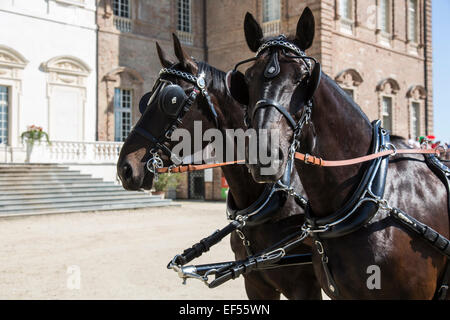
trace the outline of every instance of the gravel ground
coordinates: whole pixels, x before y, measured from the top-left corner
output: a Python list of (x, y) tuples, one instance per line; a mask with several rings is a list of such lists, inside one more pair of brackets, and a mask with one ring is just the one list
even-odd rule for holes
[[(166, 269), (166, 265), (173, 256), (207, 235), (213, 231), (226, 225), (225, 210), (225, 203), (180, 202), (181, 207), (151, 208), (138, 210), (67, 214), (13, 218), (0, 218), (0, 299), (201, 299), (247, 299), (242, 278), (229, 282), (217, 289), (209, 289), (199, 281), (191, 280), (184, 287), (175, 272)], [(198, 263), (226, 261), (234, 259), (229, 243), (228, 237), (207, 254), (199, 259)]]

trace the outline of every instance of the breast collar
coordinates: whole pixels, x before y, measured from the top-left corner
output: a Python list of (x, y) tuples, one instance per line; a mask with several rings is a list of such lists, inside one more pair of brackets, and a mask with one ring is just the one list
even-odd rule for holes
[[(350, 199), (342, 208), (330, 216), (323, 218), (315, 218), (309, 204), (306, 211), (306, 225), (317, 232), (323, 239), (335, 238), (347, 235), (357, 230), (370, 221), (378, 211), (379, 207), (379, 203), (383, 198), (389, 160), (389, 156), (373, 160), (365, 171), (360, 183)], [(372, 123), (373, 131), (372, 152), (376, 152), (383, 151), (389, 148), (390, 140), (388, 132), (381, 128), (381, 121), (379, 120)]]

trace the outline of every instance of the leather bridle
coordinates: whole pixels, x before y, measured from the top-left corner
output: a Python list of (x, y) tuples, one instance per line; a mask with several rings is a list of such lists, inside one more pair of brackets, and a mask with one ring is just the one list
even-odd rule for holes
[[(218, 127), (217, 113), (206, 88), (205, 73), (201, 72), (198, 76), (172, 68), (161, 68), (158, 78), (152, 91), (145, 95), (141, 100), (139, 109), (142, 114), (149, 112), (153, 110), (147, 110), (157, 98), (158, 100), (157, 106), (164, 116), (163, 120), (167, 123), (164, 128), (163, 132), (156, 136), (142, 127), (137, 125), (133, 130), (135, 131), (153, 144), (149, 152), (150, 157), (146, 164), (147, 170), (153, 174), (156, 180), (160, 169), (164, 167), (163, 161), (160, 156), (160, 152), (166, 154), (172, 162), (171, 168), (181, 164), (182, 160), (169, 149), (165, 143), (169, 141), (174, 131), (183, 123), (183, 119), (186, 113), (190, 111), (193, 104), (201, 94), (206, 100), (215, 123), (216, 127)], [(195, 86), (188, 96), (181, 87), (167, 79), (168, 76), (172, 76), (190, 83)], [(167, 104), (172, 104), (176, 106), (172, 110), (168, 111)]]

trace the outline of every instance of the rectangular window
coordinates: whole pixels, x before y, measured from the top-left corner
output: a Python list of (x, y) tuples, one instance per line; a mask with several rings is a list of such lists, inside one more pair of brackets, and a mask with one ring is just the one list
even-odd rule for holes
[(113, 12), (115, 16), (126, 18), (131, 18), (129, 0), (113, 0)]
[(9, 92), (8, 87), (2, 86), (0, 86), (0, 144), (8, 144), (8, 116), (9, 96)]
[(383, 97), (382, 100), (382, 110), (383, 126), (384, 128), (392, 133), (392, 98), (390, 97)]
[(191, 0), (178, 0), (177, 3), (178, 15), (177, 30), (183, 32), (190, 33), (192, 32), (191, 21)]
[(114, 101), (115, 125), (115, 141), (125, 141), (128, 135), (131, 130), (132, 124), (132, 112), (131, 114), (132, 106), (132, 91), (130, 90), (115, 88)]
[(263, 23), (273, 21), (280, 20), (281, 16), (281, 11), (280, 0), (263, 0)]
[(341, 17), (347, 20), (352, 20), (352, 1), (354, 0), (341, 0), (340, 3), (340, 13)]
[(382, 32), (386, 33), (390, 33), (390, 0), (379, 0), (380, 7), (379, 8), (379, 28)]
[(410, 118), (411, 116), (411, 138), (416, 139), (421, 136), (420, 135), (420, 103), (416, 102), (412, 102), (411, 107), (411, 113)]
[(413, 42), (417, 43), (418, 41), (418, 37), (417, 26), (418, 22), (417, 13), (417, 0), (408, 0), (408, 39)]

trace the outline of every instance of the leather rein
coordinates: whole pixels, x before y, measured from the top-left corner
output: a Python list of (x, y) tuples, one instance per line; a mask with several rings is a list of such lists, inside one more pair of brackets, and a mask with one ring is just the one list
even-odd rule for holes
[[(430, 149), (397, 149), (391, 144), (389, 145), (394, 149), (375, 153), (360, 157), (344, 160), (325, 160), (319, 157), (313, 156), (309, 154), (304, 154), (299, 152), (295, 152), (295, 159), (302, 161), (307, 164), (322, 167), (337, 167), (348, 166), (362, 163), (389, 156), (394, 156), (400, 154), (413, 154), (434, 155), (439, 157), (441, 154), (440, 148)], [(200, 171), (213, 168), (218, 168), (233, 165), (246, 164), (244, 160), (240, 160), (236, 161), (211, 164), (193, 165), (189, 164), (185, 165), (157, 168), (157, 173), (180, 173)]]

